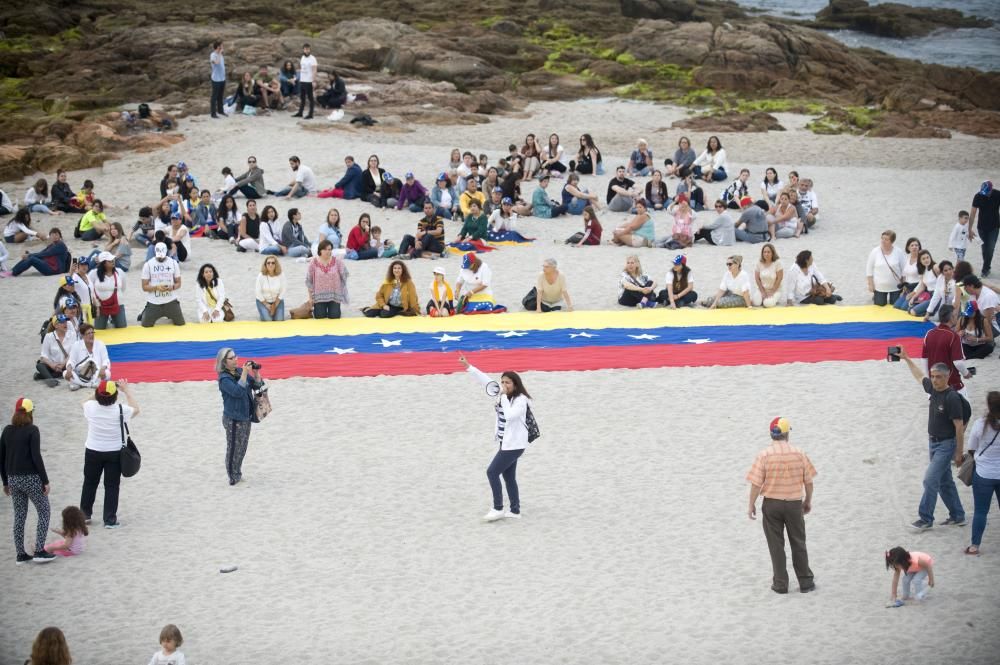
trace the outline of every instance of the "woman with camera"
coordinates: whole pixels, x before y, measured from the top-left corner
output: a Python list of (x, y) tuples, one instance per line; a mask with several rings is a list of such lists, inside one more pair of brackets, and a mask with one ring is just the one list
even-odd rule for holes
[(259, 371), (261, 365), (249, 360), (240, 366), (237, 355), (232, 348), (224, 347), (217, 352), (216, 367), (219, 387), (223, 401), (223, 415), (222, 419), (227, 441), (226, 466), (229, 483), (232, 487), (242, 480), (242, 464), (247, 450), (251, 427), (256, 410), (255, 391), (263, 385)]

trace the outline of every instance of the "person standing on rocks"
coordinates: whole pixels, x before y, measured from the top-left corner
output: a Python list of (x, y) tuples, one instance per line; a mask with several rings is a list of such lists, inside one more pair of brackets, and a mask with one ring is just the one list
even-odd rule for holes
[(213, 51), (210, 57), (212, 93), (211, 94), (210, 109), (211, 117), (216, 118), (227, 115), (223, 109), (226, 77), (225, 66), (225, 62), (223, 52), (223, 44), (221, 40), (217, 40), (213, 42)]
[(305, 109), (305, 103), (308, 98), (309, 104), (309, 109), (308, 114), (304, 116), (306, 120), (313, 118), (315, 102), (314, 93), (314, 83), (316, 74), (318, 69), (318, 65), (315, 56), (311, 55), (311, 48), (309, 43), (303, 45), (300, 61), (299, 83), (300, 85), (300, 104), (298, 112), (292, 115), (295, 117), (303, 117), (303, 113)]

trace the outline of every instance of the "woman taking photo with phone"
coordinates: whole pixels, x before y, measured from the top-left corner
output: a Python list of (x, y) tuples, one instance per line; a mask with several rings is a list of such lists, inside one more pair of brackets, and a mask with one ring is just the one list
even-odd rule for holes
[(255, 396), (254, 392), (263, 385), (260, 375), (260, 365), (248, 359), (240, 365), (236, 352), (231, 348), (224, 347), (217, 352), (216, 367), (219, 387), (223, 401), (223, 415), (222, 419), (227, 441), (226, 468), (230, 486), (234, 486), (242, 480), (242, 464), (247, 450), (251, 427), (256, 409)]
[[(469, 363), (463, 354), (458, 359), (486, 390), (488, 396), (495, 398), (496, 422), (493, 439), (499, 448), (487, 469), (487, 474), (493, 497), (493, 508), (483, 517), (485, 521), (491, 522), (506, 518), (520, 518), (519, 492), (516, 477), (517, 462), (529, 442), (530, 396), (525, 389), (519, 375), (512, 371), (503, 372), (498, 383)], [(503, 508), (503, 495), (500, 479), (502, 475), (509, 501), (509, 509), (506, 513)]]

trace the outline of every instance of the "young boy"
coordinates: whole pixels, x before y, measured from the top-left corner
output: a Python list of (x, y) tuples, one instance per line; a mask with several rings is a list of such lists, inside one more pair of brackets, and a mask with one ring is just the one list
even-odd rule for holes
[(169, 624), (161, 630), (160, 637), (161, 650), (155, 653), (149, 663), (149, 665), (185, 665), (186, 661), (183, 653), (177, 649), (183, 644), (183, 638), (178, 628), (174, 624)]
[(975, 239), (975, 235), (974, 231), (969, 224), (970, 216), (968, 211), (963, 210), (958, 213), (958, 220), (951, 232), (948, 243), (948, 248), (954, 251), (958, 261), (964, 260), (968, 242)]
[(145, 206), (139, 210), (138, 219), (133, 226), (130, 234), (128, 240), (135, 240), (144, 247), (149, 245), (153, 239), (155, 230), (153, 217), (151, 207)]
[(390, 258), (396, 255), (398, 251), (391, 240), (381, 241), (382, 230), (380, 226), (373, 226), (371, 229), (370, 246), (377, 249), (379, 258)]

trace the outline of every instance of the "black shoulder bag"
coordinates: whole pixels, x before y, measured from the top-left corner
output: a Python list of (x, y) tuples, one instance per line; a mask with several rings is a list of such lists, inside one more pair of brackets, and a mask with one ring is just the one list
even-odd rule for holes
[(128, 427), (124, 420), (122, 405), (119, 404), (121, 437), (122, 445), (120, 452), (120, 464), (123, 477), (131, 477), (135, 475), (139, 472), (141, 464), (141, 455), (130, 436)]

